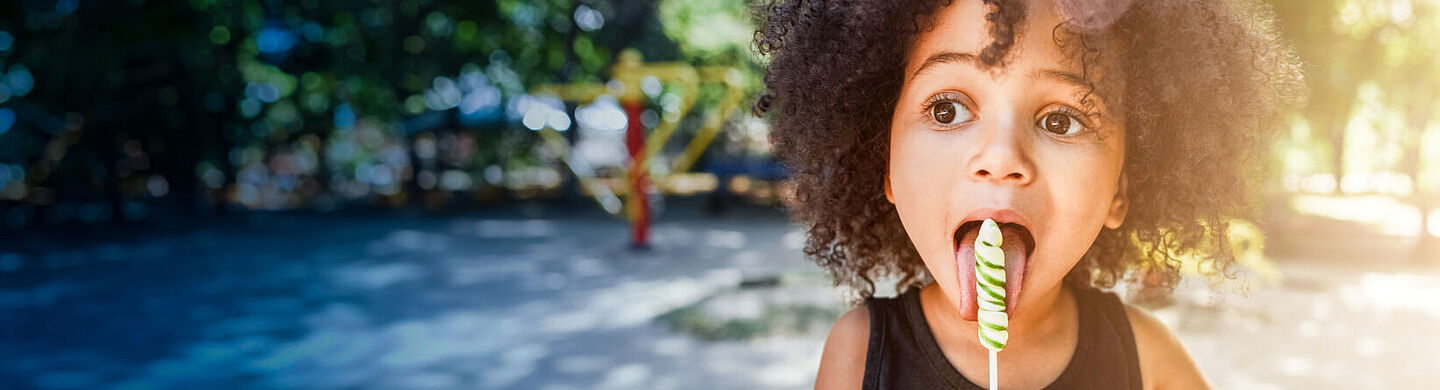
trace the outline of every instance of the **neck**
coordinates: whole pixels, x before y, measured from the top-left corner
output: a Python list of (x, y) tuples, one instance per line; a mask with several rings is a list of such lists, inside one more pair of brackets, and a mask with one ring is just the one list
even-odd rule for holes
[[(1074, 338), (1078, 328), (1077, 311), (1072, 287), (1065, 283), (1061, 283), (1053, 288), (1024, 295), (1017, 314), (1009, 319), (1009, 338), (1003, 354), (1017, 357), (1056, 346), (1053, 341)], [(967, 354), (983, 354), (988, 353), (977, 339), (978, 323), (960, 320), (958, 309), (937, 285), (933, 283), (921, 289), (921, 300), (926, 319), (937, 341), (948, 355), (952, 352)]]

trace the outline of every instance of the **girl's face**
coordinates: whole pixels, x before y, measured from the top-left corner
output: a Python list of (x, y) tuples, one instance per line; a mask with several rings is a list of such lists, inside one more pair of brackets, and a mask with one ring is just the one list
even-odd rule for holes
[(992, 40), (985, 17), (989, 9), (978, 0), (960, 1), (939, 11), (933, 29), (920, 35), (907, 55), (904, 84), (892, 118), (889, 165), (885, 188), (887, 199), (895, 205), (904, 228), (939, 286), (968, 322), (976, 319), (974, 260), (971, 250), (979, 221), (990, 217), (1001, 223), (1006, 256), (1007, 298), (1012, 322), (1025, 322), (1027, 303), (1055, 302), (1062, 279), (1092, 244), (1103, 225), (1117, 229), (1124, 218), (1126, 205), (1122, 172), (1124, 125), (1098, 98), (1087, 113), (1081, 100), (1087, 92), (1080, 65), (1065, 55), (1051, 33), (1061, 21), (1051, 1), (1034, 1), (1003, 67), (983, 67), (977, 56)]

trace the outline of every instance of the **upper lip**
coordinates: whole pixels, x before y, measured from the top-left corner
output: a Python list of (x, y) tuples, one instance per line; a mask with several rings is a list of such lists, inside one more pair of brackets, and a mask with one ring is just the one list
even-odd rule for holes
[(1020, 214), (1014, 210), (1008, 209), (981, 208), (973, 211), (969, 214), (955, 226), (957, 229), (966, 222), (975, 221), (982, 221), (986, 219), (992, 219), (998, 223), (1011, 223), (1029, 227), (1028, 221)]

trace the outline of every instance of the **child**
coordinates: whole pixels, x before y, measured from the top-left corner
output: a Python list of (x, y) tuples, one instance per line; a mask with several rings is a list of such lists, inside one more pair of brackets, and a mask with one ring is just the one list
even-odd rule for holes
[[(816, 384), (817, 388), (978, 388), (988, 386), (988, 355), (977, 339), (973, 246), (979, 222), (991, 217), (1002, 225), (1010, 341), (999, 356), (999, 382), (1007, 389), (1072, 388), (1205, 388), (1207, 383), (1177, 338), (1153, 317), (1100, 290), (1142, 273), (1163, 275), (1161, 288), (1170, 289), (1180, 276), (1172, 255), (1223, 239), (1224, 220), (1251, 212), (1249, 190), (1261, 171), (1266, 144), (1282, 110), (1300, 95), (1298, 61), (1279, 39), (1269, 10), (1251, 1), (1129, 0), (945, 1), (902, 0), (789, 0), (764, 6), (754, 44), (770, 61), (764, 78), (768, 91), (754, 107), (758, 115), (771, 113), (774, 151), (790, 167), (796, 189), (791, 212), (808, 228), (807, 254), (865, 303), (838, 319), (826, 342)], [(893, 280), (901, 296), (889, 299), (872, 298), (875, 280)], [(1234, 262), (1227, 251), (1207, 254), (1221, 271)], [(1174, 251), (1148, 251), (1142, 243), (1157, 243)]]

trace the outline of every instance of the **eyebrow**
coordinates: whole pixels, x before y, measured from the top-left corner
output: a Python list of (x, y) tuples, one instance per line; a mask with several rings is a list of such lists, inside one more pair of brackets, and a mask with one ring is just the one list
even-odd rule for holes
[(950, 63), (957, 64), (969, 64), (977, 67), (980, 62), (977, 55), (967, 53), (948, 51), (945, 51), (929, 56), (907, 79), (912, 80), (934, 65)]
[(1084, 78), (1074, 73), (1051, 69), (1042, 69), (1035, 72), (1031, 77), (1049, 79), (1074, 86), (1083, 90), (1089, 90), (1094, 88), (1093, 84), (1088, 81)]
[[(916, 71), (911, 74), (908, 79), (912, 80), (930, 68), (940, 64), (968, 64), (978, 68), (980, 63), (978, 56), (970, 53), (947, 51), (943, 51), (930, 56), (923, 61)], [(1039, 78), (1048, 79), (1086, 90), (1093, 89), (1093, 84), (1075, 73), (1052, 69), (1040, 69), (1031, 74), (1033, 78)]]

